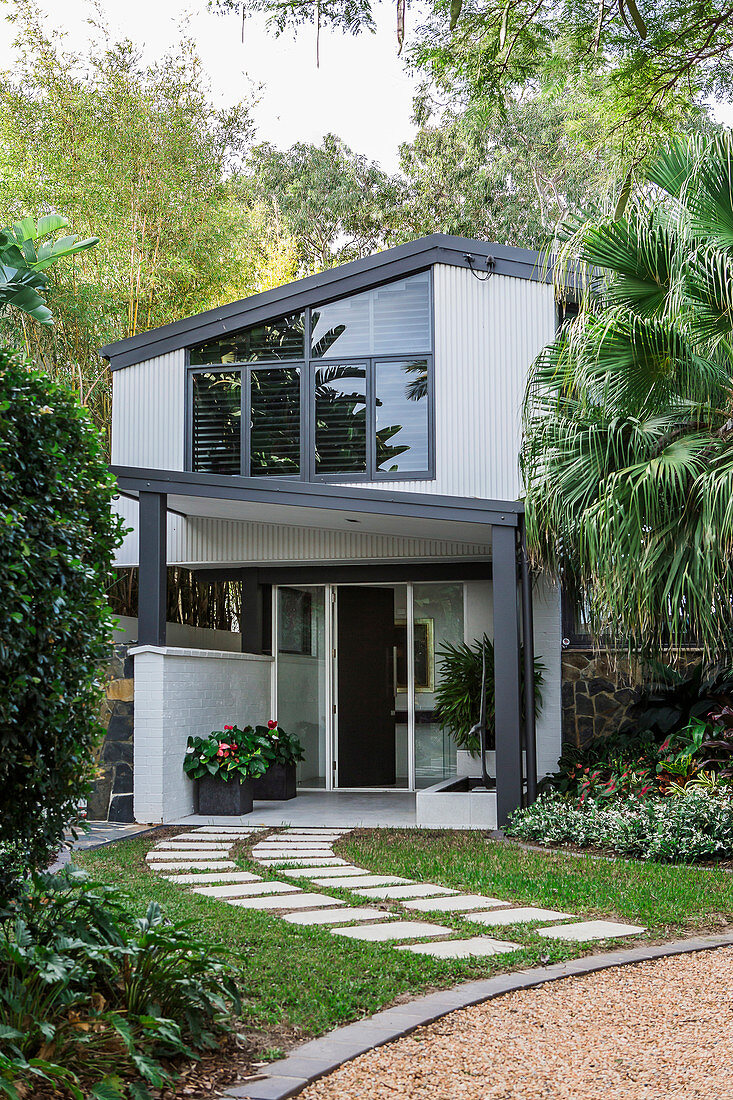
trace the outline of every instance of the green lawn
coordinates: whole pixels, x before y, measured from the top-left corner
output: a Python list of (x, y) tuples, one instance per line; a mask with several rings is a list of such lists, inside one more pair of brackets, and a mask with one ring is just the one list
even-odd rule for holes
[[(105, 849), (77, 854), (76, 861), (96, 880), (121, 885), (129, 897), (131, 910), (141, 913), (152, 898), (159, 901), (170, 918), (190, 920), (197, 935), (231, 952), (240, 966), (244, 999), (243, 1025), (259, 1050), (272, 1056), (298, 1039), (322, 1033), (384, 1007), (396, 999), (478, 977), (589, 953), (588, 947), (545, 940), (525, 924), (500, 929), (495, 935), (523, 945), (517, 953), (474, 961), (432, 960), (383, 945), (361, 944), (331, 935), (326, 928), (294, 927), (275, 917), (231, 907), (217, 900), (193, 895), (148, 870), (143, 857), (154, 841), (148, 838), (121, 842)], [(398, 830), (365, 830), (352, 833), (337, 844), (340, 854), (368, 868), (525, 903), (533, 903), (586, 916), (609, 916), (648, 926), (647, 940), (661, 940), (701, 930), (721, 930), (733, 924), (733, 875), (725, 872), (601, 860), (552, 852), (531, 852), (491, 841), (481, 834)], [(483, 929), (437, 913), (435, 918), (467, 936)], [(275, 879), (251, 861), (244, 846), (236, 858), (242, 867)], [(327, 893), (365, 904), (345, 889), (329, 889)], [(593, 949), (607, 950), (607, 941)]]

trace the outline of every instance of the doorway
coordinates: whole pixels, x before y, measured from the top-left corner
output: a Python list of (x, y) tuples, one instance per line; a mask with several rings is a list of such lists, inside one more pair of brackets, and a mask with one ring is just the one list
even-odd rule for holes
[(420, 584), (275, 585), (273, 612), (277, 642), (273, 712), (284, 729), (299, 736), (306, 757), (297, 767), (297, 784), (301, 790), (415, 790), (455, 773), (455, 748), (448, 734), (433, 719), (434, 692), (440, 674), (436, 654), (441, 645), (464, 640), (464, 585), (460, 582), (448, 584), (428, 582)]

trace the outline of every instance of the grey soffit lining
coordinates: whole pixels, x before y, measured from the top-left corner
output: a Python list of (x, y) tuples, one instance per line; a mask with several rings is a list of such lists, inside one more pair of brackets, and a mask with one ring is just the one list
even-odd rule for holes
[[(488, 500), (432, 494), (420, 494), (307, 482), (181, 472), (117, 466), (110, 466), (122, 493), (134, 496), (141, 492), (163, 493), (168, 495), (174, 509), (187, 498), (204, 498), (258, 505), (263, 508), (278, 507), (317, 509), (375, 516), (396, 517), (421, 521), (446, 521), (457, 523), (516, 527), (524, 510), (522, 502)], [(186, 514), (185, 507), (178, 509)]]
[(473, 266), (482, 279), (487, 273), (487, 258), (493, 258), (492, 273), (547, 283), (553, 279), (553, 269), (546, 256), (539, 252), (442, 234), (435, 234), (375, 254), (249, 297), (104, 346), (99, 353), (110, 361), (111, 370), (115, 370), (312, 305), (320, 304), (426, 270), (437, 263), (467, 268)]

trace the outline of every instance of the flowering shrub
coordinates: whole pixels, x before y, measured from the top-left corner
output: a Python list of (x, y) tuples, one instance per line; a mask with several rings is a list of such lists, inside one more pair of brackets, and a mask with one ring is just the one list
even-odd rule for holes
[(693, 862), (704, 860), (729, 858), (733, 856), (733, 789), (728, 785), (719, 783), (705, 784), (698, 781), (678, 791), (678, 797), (647, 800), (630, 800), (624, 803), (602, 804), (590, 798), (579, 805), (556, 793), (545, 792), (531, 805), (514, 813), (506, 829), (507, 835), (542, 844), (558, 844), (571, 843), (581, 847), (596, 847), (621, 855), (659, 862)]
[(261, 777), (272, 764), (290, 765), (303, 758), (304, 752), (297, 738), (280, 729), (276, 721), (270, 720), (266, 725), (246, 726), (242, 729), (236, 726), (225, 725), (222, 733), (215, 731), (207, 738), (189, 737), (184, 762), (184, 771), (194, 780), (207, 774), (218, 775), (225, 780), (237, 775), (241, 780)]
[(183, 765), (185, 773), (192, 779), (198, 779), (207, 775), (218, 776), (225, 781), (235, 777), (242, 781), (263, 775), (269, 764), (262, 750), (268, 747), (264, 739), (257, 737), (250, 726), (243, 730), (235, 726), (225, 726), (223, 732), (214, 732), (206, 738), (189, 736)]

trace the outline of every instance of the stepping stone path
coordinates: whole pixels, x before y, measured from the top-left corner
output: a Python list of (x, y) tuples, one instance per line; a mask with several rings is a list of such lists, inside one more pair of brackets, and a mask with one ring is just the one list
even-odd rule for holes
[[(409, 919), (410, 911), (421, 914), (447, 913), (470, 923), (494, 927), (535, 922), (546, 925), (537, 931), (547, 938), (580, 942), (636, 935), (646, 930), (641, 927), (600, 920), (575, 921), (572, 914), (537, 907), (513, 906), (511, 901), (477, 894), (463, 894), (439, 885), (417, 882), (394, 875), (374, 873), (335, 856), (332, 844), (351, 829), (279, 829), (272, 834), (263, 826), (205, 826), (159, 842), (146, 856), (149, 868), (175, 884), (189, 887), (193, 892), (228, 905), (259, 911), (272, 911), (289, 923), (303, 927), (324, 925), (331, 934), (349, 939), (388, 944), (397, 950), (446, 959), (490, 956), (519, 950), (522, 945), (484, 935), (460, 937), (453, 929), (428, 920)], [(253, 872), (241, 871), (230, 857), (233, 846), (242, 838), (253, 837), (260, 831), (266, 834), (252, 849), (252, 858), (265, 869), (276, 871), (290, 881), (263, 879)], [(315, 888), (341, 888), (364, 900), (400, 902), (408, 919), (398, 919), (394, 910), (350, 904), (339, 898), (301, 888), (301, 879)]]

